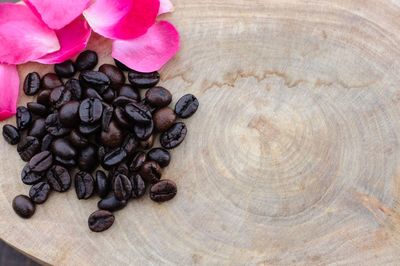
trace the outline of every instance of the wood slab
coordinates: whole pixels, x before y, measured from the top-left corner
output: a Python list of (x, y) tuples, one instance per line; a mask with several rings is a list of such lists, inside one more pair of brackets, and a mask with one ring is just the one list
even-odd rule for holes
[[(162, 205), (153, 203), (147, 198), (130, 203), (128, 207), (116, 214), (116, 222), (111, 229), (101, 234), (91, 233), (87, 226), (88, 215), (96, 209), (97, 199), (78, 201), (73, 189), (65, 194), (53, 193), (46, 204), (38, 207), (35, 216), (28, 221), (18, 218), (10, 207), (14, 195), (28, 192), (29, 188), (20, 182), (20, 172), (24, 164), (19, 158), (15, 149), (0, 139), (0, 237), (12, 245), (46, 263), (57, 265), (160, 265), (400, 265), (400, 8), (398, 0), (253, 0), (212, 0), (201, 1), (175, 0), (176, 12), (166, 17), (178, 26), (182, 36), (182, 49), (178, 56), (162, 70), (162, 84), (173, 92), (176, 101), (182, 94), (193, 93), (199, 97), (201, 107), (196, 115), (187, 122), (189, 133), (184, 144), (172, 151), (173, 161), (163, 175), (178, 182), (179, 192), (175, 199)], [(101, 53), (102, 62), (110, 62), (110, 43), (95, 36), (89, 47)], [(52, 69), (33, 64), (20, 67), (21, 79), (31, 70), (40, 69), (41, 74)], [(22, 96), (19, 104), (24, 104), (32, 99)]]

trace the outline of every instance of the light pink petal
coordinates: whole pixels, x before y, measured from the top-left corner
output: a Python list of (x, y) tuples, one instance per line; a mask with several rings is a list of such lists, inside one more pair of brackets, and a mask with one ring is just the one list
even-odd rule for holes
[(71, 58), (85, 49), (89, 40), (91, 34), (91, 30), (89, 26), (82, 15), (68, 25), (61, 29), (56, 31), (61, 47), (59, 51), (51, 53), (34, 61), (45, 64), (54, 64), (63, 62)]
[(0, 3), (0, 63), (19, 64), (27, 62), (41, 57), (46, 54), (59, 50), (60, 46), (55, 32), (47, 27), (38, 17), (33, 14), (29, 7), (25, 5), (9, 3)]
[(171, 1), (169, 0), (160, 0), (160, 6), (158, 14), (159, 15), (166, 13), (172, 12), (174, 11), (174, 7)]
[(19, 88), (19, 78), (17, 68), (15, 65), (0, 64), (0, 81), (1, 79), (0, 86), (0, 121), (4, 120), (10, 117), (16, 113), (16, 107), (18, 98)]
[(60, 29), (64, 27), (70, 23), (79, 16), (81, 15), (84, 10), (88, 7), (90, 0), (24, 0), (35, 12), (50, 28), (55, 29)]
[(158, 12), (160, 4), (159, 0), (97, 0), (86, 10), (84, 11), (84, 15), (92, 29), (97, 33), (105, 37), (112, 39), (132, 39), (145, 33), (149, 27), (151, 27), (155, 22)]
[(158, 70), (174, 56), (178, 52), (180, 44), (179, 43), (179, 34), (173, 25), (165, 21), (161, 21), (153, 26), (147, 31), (147, 33), (135, 39), (129, 40), (115, 40), (113, 43), (112, 56), (130, 68), (142, 72), (150, 72)]

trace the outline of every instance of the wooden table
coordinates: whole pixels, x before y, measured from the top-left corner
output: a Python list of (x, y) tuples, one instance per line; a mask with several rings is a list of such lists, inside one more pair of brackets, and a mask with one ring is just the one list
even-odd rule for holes
[[(201, 1), (175, 0), (176, 12), (166, 17), (177, 25), (182, 35), (182, 49), (179, 55), (162, 70), (162, 84), (173, 92), (175, 99), (186, 93), (197, 94), (202, 107), (187, 123), (189, 134), (184, 144), (172, 152), (173, 161), (163, 175), (176, 181), (180, 189), (176, 199), (161, 205), (151, 202), (148, 198), (134, 202), (116, 214), (116, 222), (110, 230), (100, 234), (90, 232), (86, 224), (88, 215), (96, 209), (97, 199), (78, 201), (73, 189), (65, 194), (53, 193), (46, 205), (38, 207), (35, 215), (29, 222), (18, 218), (11, 209), (11, 201), (15, 195), (28, 192), (28, 187), (20, 182), (20, 172), (24, 164), (19, 158), (15, 149), (0, 139), (0, 237), (12, 245), (44, 262), (57, 265), (139, 265), (143, 264), (220, 265), (400, 265), (400, 6), (397, 0), (253, 0), (212, 0)], [(110, 62), (110, 44), (95, 37), (89, 46), (99, 51), (103, 62)], [(39, 65), (21, 66), (21, 78)], [(23, 104), (32, 99), (22, 96), (19, 103)], [(42, 66), (41, 73), (51, 70)]]

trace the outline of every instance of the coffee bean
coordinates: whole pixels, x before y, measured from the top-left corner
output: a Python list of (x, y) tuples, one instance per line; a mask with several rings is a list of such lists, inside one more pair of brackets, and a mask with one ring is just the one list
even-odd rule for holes
[(121, 200), (123, 201), (118, 200), (113, 193), (111, 193), (98, 202), (98, 208), (102, 210), (105, 210), (114, 212), (122, 209), (127, 206), (127, 201), (125, 200)]
[(132, 198), (136, 199), (141, 197), (145, 194), (146, 190), (146, 185), (141, 176), (139, 175), (141, 174), (134, 174), (128, 179), (130, 179), (132, 186)]
[(62, 63), (56, 64), (55, 63), (54, 69), (56, 73), (59, 77), (65, 78), (69, 78), (75, 75), (75, 68), (74, 63), (70, 60), (68, 60)]
[(122, 163), (116, 167), (113, 171), (113, 175), (121, 174), (127, 176), (129, 175), (129, 169), (126, 163)]
[(100, 100), (95, 98), (91, 98), (89, 99), (85, 99), (85, 100), (81, 102), (79, 109), (79, 116), (82, 122), (86, 124), (93, 124), (99, 121), (101, 118), (103, 110), (103, 106)]
[(24, 184), (28, 185), (32, 185), (37, 183), (41, 181), (43, 177), (41, 173), (37, 173), (33, 172), (29, 165), (30, 164), (26, 164), (21, 173), (21, 179)]
[(140, 170), (140, 174), (144, 181), (148, 183), (155, 183), (159, 180), (160, 180), (162, 174), (161, 173), (161, 168), (156, 162), (152, 161), (148, 161), (143, 164)]
[(100, 95), (95, 89), (89, 88), (85, 90), (84, 91), (84, 98), (95, 98), (101, 100), (99, 101), (103, 101), (103, 99), (101, 95)]
[(82, 98), (82, 93), (83, 95), (82, 89), (78, 80), (76, 79), (69, 79), (65, 85), (66, 89), (70, 91), (72, 95), (72, 99), (79, 100)]
[(63, 83), (55, 73), (49, 73), (45, 75), (42, 78), (41, 82), (43, 90), (51, 90), (57, 87), (63, 86)]
[(109, 77), (111, 84), (111, 86), (115, 89), (117, 89), (121, 87), (125, 83), (126, 79), (122, 71), (115, 66), (113, 65), (107, 64), (103, 64), (103, 65), (99, 67), (99, 71), (105, 74)]
[(72, 97), (72, 93), (64, 86), (60, 86), (53, 89), (50, 95), (50, 101), (53, 106), (57, 109), (61, 108), (64, 105), (70, 101)]
[(124, 108), (118, 106), (114, 108), (114, 115), (117, 122), (122, 128), (130, 128), (130, 123), (127, 118), (127, 116), (125, 112)]
[(80, 126), (79, 124), (79, 132), (83, 134), (84, 135), (90, 135), (94, 134), (99, 131), (100, 131), (101, 127), (101, 125), (100, 124), (96, 124), (90, 125), (81, 124)]
[(71, 129), (69, 128), (63, 127), (59, 119), (59, 116), (57, 112), (56, 113), (50, 114), (46, 119), (45, 123), (47, 132), (48, 132), (54, 136), (59, 137), (64, 136), (70, 133)]
[(20, 140), (20, 134), (17, 128), (11, 125), (8, 124), (3, 126), (3, 130), (2, 133), (4, 138), (9, 144), (14, 145), (18, 144)]
[(28, 109), (31, 113), (39, 116), (44, 117), (47, 115), (47, 110), (46, 106), (43, 105), (35, 102), (30, 102), (26, 104)]
[(97, 168), (98, 164), (97, 148), (95, 145), (91, 144), (90, 145), (86, 147), (81, 150), (79, 155), (78, 162), (79, 169), (83, 171), (90, 172)]
[(75, 64), (76, 69), (80, 71), (85, 70), (90, 70), (94, 68), (97, 65), (98, 61), (98, 57), (96, 52), (89, 50), (87, 50), (83, 52), (77, 57)]
[(79, 109), (80, 103), (77, 101), (71, 101), (62, 106), (59, 112), (59, 119), (61, 123), (63, 126), (71, 128), (76, 127), (77, 124), (79, 124)]
[(47, 132), (46, 130), (45, 119), (41, 118), (36, 120), (35, 120), (32, 125), (30, 131), (29, 129), (28, 135), (31, 136), (41, 139), (45, 136)]
[(58, 164), (63, 166), (69, 169), (74, 167), (77, 166), (77, 163), (75, 159), (65, 159), (61, 157), (57, 156), (55, 156), (54, 159), (54, 161)]
[(125, 139), (122, 145), (122, 148), (124, 148), (127, 154), (127, 158), (132, 158), (136, 149), (138, 146), (138, 142), (135, 137), (131, 134), (129, 134)]
[(54, 141), (51, 146), (51, 151), (52, 151), (54, 155), (58, 156), (64, 159), (73, 159), (77, 157), (77, 152), (76, 150), (67, 139), (66, 139), (61, 138)]
[(141, 151), (140, 151), (135, 154), (131, 163), (129, 167), (130, 171), (132, 172), (136, 172), (140, 170), (146, 161), (147, 157), (145, 152)]
[(37, 97), (37, 103), (38, 103), (47, 107), (51, 106), (50, 105), (50, 98), (51, 90), (45, 90), (41, 91)]
[(136, 137), (140, 140), (145, 140), (149, 139), (152, 134), (154, 130), (154, 125), (153, 120), (150, 120), (150, 124), (145, 125), (137, 124), (134, 125), (133, 131)]
[(101, 198), (105, 198), (108, 194), (110, 191), (110, 187), (109, 180), (104, 172), (100, 170), (96, 171), (96, 189), (98, 194)]
[(40, 151), (40, 143), (38, 139), (34, 137), (29, 136), (24, 139), (21, 140), (17, 147), (17, 150), (19, 154), (23, 161), (27, 162), (35, 155)]
[(30, 166), (32, 172), (39, 173), (43, 172), (47, 170), (52, 166), (53, 162), (53, 158), (52, 154), (48, 151), (44, 151), (39, 153), (33, 157), (31, 159), (29, 162), (29, 168)]
[(102, 131), (107, 132), (109, 131), (110, 124), (113, 117), (114, 109), (113, 107), (109, 106), (103, 108), (102, 121)]
[(122, 200), (127, 200), (131, 197), (132, 187), (131, 183), (127, 176), (126, 176), (122, 174), (116, 174), (118, 175), (114, 176), (113, 185), (113, 191), (116, 198), (117, 199), (121, 201)]
[(119, 127), (116, 122), (112, 121), (109, 126), (109, 127), (108, 131), (102, 131), (100, 135), (100, 140), (102, 144), (108, 147), (113, 148), (119, 147), (124, 139), (124, 134), (122, 130)]
[(97, 90), (100, 94), (104, 93), (106, 89), (110, 86), (110, 79), (104, 73), (96, 71), (91, 71), (87, 70), (80, 73), (79, 79), (81, 86), (85, 88), (92, 88)]
[(45, 202), (47, 200), (51, 190), (50, 185), (46, 182), (41, 182), (34, 185), (32, 186), (29, 191), (29, 196), (32, 200), (34, 202), (37, 204), (41, 204)]
[(147, 150), (153, 147), (155, 140), (154, 135), (151, 135), (148, 139), (144, 141), (140, 141), (140, 145), (142, 149)]
[(55, 165), (51, 167), (47, 173), (47, 177), (48, 181), (49, 184), (52, 189), (58, 192), (64, 192), (68, 190), (70, 188), (71, 184), (71, 178), (66, 168), (63, 167), (58, 165)]
[(181, 118), (187, 118), (191, 116), (197, 111), (199, 104), (198, 100), (195, 96), (191, 94), (187, 94), (187, 95), (182, 96), (178, 101), (175, 106), (175, 113)]
[(183, 141), (187, 133), (187, 129), (184, 123), (180, 122), (176, 123), (172, 126), (172, 127), (162, 134), (161, 133), (160, 140), (161, 146), (167, 149), (172, 149), (180, 145)]
[(160, 167), (164, 168), (168, 166), (170, 162), (171, 158), (170, 152), (165, 149), (161, 148), (153, 148), (148, 152), (147, 157), (149, 160), (157, 162), (160, 166)]
[(24, 195), (21, 195), (17, 196), (13, 199), (12, 206), (16, 214), (20, 216), (21, 218), (25, 218), (26, 219), (32, 217), (35, 212), (35, 205), (30, 198)]
[(112, 103), (115, 98), (115, 94), (116, 95), (114, 91), (112, 91), (114, 90), (110, 88), (108, 89), (102, 94), (102, 98), (103, 98), (105, 102), (110, 103)]
[(90, 198), (93, 194), (94, 190), (94, 180), (92, 176), (88, 173), (81, 171), (82, 172), (78, 172), (75, 176), (75, 188), (78, 199), (86, 199)]
[(115, 219), (114, 215), (110, 212), (105, 210), (98, 210), (93, 213), (89, 216), (88, 223), (89, 229), (94, 232), (101, 232), (106, 230), (110, 228), (113, 224), (115, 220)]
[(172, 94), (166, 89), (162, 87), (153, 87), (146, 92), (145, 98), (147, 103), (148, 103), (152, 106), (159, 108), (167, 106), (171, 103), (172, 99)]
[(21, 106), (17, 108), (16, 119), (17, 128), (20, 130), (22, 130), (26, 129), (31, 125), (32, 121), (32, 116), (28, 109), (25, 107)]
[(40, 83), (41, 83), (39, 74), (36, 72), (32, 72), (27, 75), (24, 82), (23, 89), (26, 95), (31, 96), (35, 95), (40, 89), (41, 85)]
[(120, 148), (118, 149), (116, 149), (106, 154), (103, 160), (103, 167), (110, 168), (111, 168), (119, 164), (126, 159), (127, 155), (126, 151), (124, 149)]
[(114, 107), (118, 106), (124, 108), (127, 104), (131, 103), (135, 103), (136, 101), (134, 99), (126, 97), (127, 96), (120, 96), (116, 98), (115, 98), (112, 103), (112, 104)]
[(170, 128), (176, 121), (176, 117), (177, 118), (175, 113), (172, 109), (168, 107), (164, 107), (156, 111), (153, 115), (153, 120), (155, 129), (159, 132), (164, 132)]
[(158, 72), (147, 73), (143, 73), (132, 70), (128, 73), (128, 79), (129, 81), (134, 87), (139, 88), (150, 88), (156, 86), (160, 80), (160, 76)]
[(47, 134), (43, 137), (42, 141), (40, 151), (44, 151), (49, 150), (54, 139), (54, 136), (50, 135), (52, 134)]
[(118, 96), (123, 96), (131, 99), (137, 102), (138, 102), (142, 99), (141, 98), (139, 91), (137, 89), (130, 85), (126, 84), (127, 85), (123, 85), (119, 90), (119, 92)]
[(88, 146), (89, 144), (89, 140), (85, 137), (78, 131), (77, 130), (73, 130), (69, 135), (69, 140), (71, 144), (77, 148), (83, 148)]
[(133, 122), (137, 124), (146, 125), (150, 124), (152, 119), (152, 115), (150, 111), (149, 111), (147, 107), (140, 103), (130, 103), (126, 105), (125, 109), (125, 113), (126, 113), (128, 118)]
[(121, 62), (116, 59), (114, 59), (114, 61), (116, 65), (120, 70), (125, 71), (130, 71), (132, 70)]
[(164, 179), (151, 186), (150, 191), (150, 197), (153, 201), (158, 202), (164, 202), (170, 200), (176, 196), (177, 192), (177, 188), (176, 184), (172, 180)]

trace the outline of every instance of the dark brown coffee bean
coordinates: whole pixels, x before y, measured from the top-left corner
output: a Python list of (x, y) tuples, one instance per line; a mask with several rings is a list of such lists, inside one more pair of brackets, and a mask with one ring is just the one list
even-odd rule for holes
[(72, 130), (69, 136), (69, 140), (72, 145), (77, 148), (83, 148), (88, 146), (89, 144), (89, 140), (85, 137), (78, 131), (76, 130)]
[(77, 161), (74, 159), (65, 159), (61, 157), (57, 156), (56, 157), (55, 155), (54, 160), (56, 163), (69, 169), (74, 167), (77, 166)]
[(140, 170), (146, 161), (147, 159), (146, 153), (142, 151), (140, 151), (135, 154), (131, 163), (129, 167), (129, 168), (131, 172), (135, 172), (140, 171)]
[(128, 79), (129, 81), (134, 87), (139, 88), (150, 88), (156, 86), (160, 80), (160, 76), (158, 72), (147, 73), (143, 73), (132, 70), (128, 73)]
[(99, 101), (103, 101), (103, 99), (101, 95), (100, 95), (95, 89), (89, 88), (85, 90), (84, 91), (84, 98), (95, 98), (101, 100)]
[(36, 173), (32, 171), (29, 165), (30, 164), (26, 164), (21, 173), (21, 179), (23, 183), (27, 185), (31, 185), (35, 184), (39, 182), (43, 179), (43, 177), (41, 173)]
[(89, 216), (88, 223), (89, 229), (94, 232), (101, 232), (106, 230), (110, 228), (113, 224), (115, 220), (115, 219), (114, 215), (110, 212), (105, 210), (98, 210), (93, 213)]
[(160, 142), (162, 147), (168, 149), (172, 149), (180, 145), (183, 141), (187, 133), (187, 129), (184, 123), (180, 122), (174, 124), (171, 128), (162, 134), (161, 134), (160, 138)]
[(137, 89), (130, 85), (126, 84), (119, 89), (119, 93), (118, 96), (123, 96), (131, 99), (137, 102), (139, 102), (141, 99), (140, 93)]
[(98, 202), (98, 208), (102, 210), (105, 210), (114, 212), (122, 209), (127, 206), (127, 201), (125, 200), (121, 200), (123, 201), (118, 200), (113, 193), (111, 193)]
[(53, 89), (50, 95), (50, 101), (53, 106), (57, 109), (61, 108), (64, 105), (70, 101), (72, 97), (72, 93), (64, 86), (60, 86)]
[(17, 147), (17, 150), (19, 154), (23, 161), (27, 162), (35, 155), (40, 151), (40, 147), (41, 147), (40, 143), (38, 139), (34, 137), (29, 136), (24, 139), (21, 140)]
[(28, 135), (31, 136), (41, 139), (45, 136), (47, 132), (46, 130), (45, 119), (41, 118), (36, 120), (35, 120), (32, 125), (30, 130), (28, 131)]
[(64, 192), (68, 190), (70, 188), (71, 184), (71, 178), (66, 168), (63, 167), (58, 165), (54, 165), (54, 166), (50, 168), (47, 172), (47, 176), (48, 182), (52, 189), (58, 192)]
[(145, 125), (135, 124), (133, 130), (133, 131), (135, 135), (139, 140), (144, 141), (150, 138), (154, 130), (154, 125), (153, 120), (150, 120), (150, 124)]
[(151, 135), (148, 139), (144, 141), (140, 141), (140, 145), (142, 149), (147, 150), (153, 147), (155, 140), (154, 135)]
[(62, 63), (56, 64), (55, 63), (54, 69), (57, 75), (62, 78), (69, 78), (75, 75), (75, 68), (74, 63), (70, 60), (68, 60)]
[(31, 96), (35, 95), (40, 89), (41, 85), (40, 83), (41, 83), (39, 74), (36, 72), (30, 72), (26, 77), (24, 82), (23, 89), (26, 95)]
[(9, 144), (14, 145), (18, 144), (20, 140), (20, 134), (17, 128), (11, 125), (8, 124), (3, 126), (3, 130), (2, 133), (4, 138)]
[(97, 168), (98, 164), (98, 159), (97, 148), (95, 145), (91, 144), (90, 145), (82, 149), (80, 152), (78, 160), (78, 165), (80, 170), (85, 171), (90, 173)]
[(172, 99), (172, 94), (166, 89), (162, 87), (153, 87), (146, 92), (145, 98), (147, 103), (148, 103), (152, 106), (159, 108), (167, 106), (171, 103)]
[(107, 64), (103, 64), (103, 65), (99, 67), (99, 71), (105, 74), (109, 77), (111, 84), (111, 85), (114, 89), (118, 89), (123, 85), (124, 85), (126, 79), (123, 73), (120, 69), (113, 65)]
[(92, 88), (96, 90), (101, 94), (105, 92), (105, 90), (109, 88), (110, 84), (110, 80), (103, 72), (84, 70), (86, 71), (82, 71), (79, 77), (79, 79), (80, 83), (83, 88)]
[(116, 59), (114, 59), (115, 64), (120, 70), (125, 71), (130, 71), (132, 70), (121, 62)]
[(153, 115), (153, 120), (155, 129), (159, 132), (164, 132), (170, 128), (176, 121), (176, 117), (177, 118), (175, 113), (172, 109), (168, 107), (164, 107), (156, 111)]
[(47, 115), (47, 110), (46, 106), (43, 105), (35, 102), (30, 102), (26, 104), (28, 109), (31, 113), (39, 116), (44, 117)]
[(118, 106), (124, 108), (127, 104), (131, 103), (135, 103), (136, 101), (134, 99), (126, 97), (127, 96), (120, 96), (116, 98), (115, 98), (112, 103), (112, 104), (114, 107)]
[(181, 118), (187, 118), (191, 116), (197, 111), (199, 104), (198, 100), (195, 96), (191, 94), (187, 94), (187, 95), (182, 96), (178, 101), (175, 106), (175, 113)]
[(164, 179), (151, 186), (150, 191), (150, 197), (153, 201), (158, 202), (164, 202), (170, 200), (176, 196), (177, 192), (177, 188), (176, 184), (172, 180)]
[(102, 131), (100, 135), (100, 140), (103, 145), (108, 147), (113, 148), (119, 147), (124, 139), (124, 133), (119, 127), (116, 122), (112, 121), (109, 126), (109, 128), (107, 132), (106, 131)]
[(96, 189), (99, 196), (99, 197), (104, 198), (107, 196), (110, 191), (110, 185), (109, 180), (107, 176), (103, 171), (99, 170), (97, 171), (96, 172)]
[(49, 150), (54, 139), (54, 136), (50, 135), (52, 134), (47, 134), (43, 137), (42, 141), (40, 151), (44, 151)]
[(21, 218), (25, 218), (26, 219), (32, 217), (35, 212), (35, 205), (30, 198), (24, 195), (21, 195), (17, 196), (13, 199), (12, 206), (16, 214), (20, 216)]
[(98, 62), (98, 57), (96, 52), (89, 50), (82, 52), (77, 58), (75, 64), (76, 69), (79, 71), (86, 70), (90, 70), (94, 68), (97, 64)]
[(48, 151), (44, 151), (39, 153), (33, 157), (31, 159), (29, 162), (29, 168), (30, 166), (32, 172), (39, 173), (43, 172), (47, 170), (52, 166), (53, 162), (53, 158), (52, 154)]
[(127, 158), (133, 159), (132, 158), (133, 156), (135, 151), (138, 146), (138, 142), (135, 137), (131, 134), (129, 134), (125, 139), (122, 145), (122, 148), (124, 148), (127, 154)]
[(79, 111), (79, 115), (82, 122), (86, 124), (93, 124), (99, 121), (101, 118), (103, 110), (103, 106), (100, 100), (95, 98), (89, 98), (91, 99), (86, 99), (80, 104)]
[(136, 199), (141, 197), (145, 194), (146, 190), (146, 185), (140, 174), (134, 174), (128, 179), (130, 179), (132, 186), (132, 198)]
[(104, 132), (108, 132), (109, 130), (110, 124), (113, 117), (114, 109), (113, 107), (109, 106), (103, 108), (102, 121), (102, 131)]
[(59, 112), (59, 119), (62, 125), (66, 127), (72, 128), (77, 126), (79, 123), (79, 109), (80, 103), (77, 101), (71, 101), (62, 106)]
[(72, 99), (77, 100), (81, 100), (83, 94), (82, 89), (78, 80), (76, 79), (69, 79), (65, 85), (66, 89), (70, 91), (72, 95)]
[(113, 191), (116, 198), (117, 199), (121, 201), (122, 200), (127, 200), (131, 197), (132, 187), (131, 183), (127, 176), (126, 176), (122, 174), (116, 174), (118, 175), (114, 176), (113, 185)]
[(57, 87), (59, 87), (63, 85), (62, 81), (59, 78), (55, 73), (49, 73), (45, 75), (42, 78), (41, 82), (43, 90), (51, 90)]
[(51, 90), (44, 90), (40, 92), (37, 98), (37, 103), (38, 103), (47, 107), (51, 106), (50, 105), (50, 98)]
[(160, 180), (162, 174), (161, 172), (161, 168), (156, 162), (152, 161), (148, 161), (143, 164), (140, 170), (140, 174), (144, 181), (148, 183), (155, 183), (159, 180)]
[(20, 130), (22, 130), (26, 129), (31, 125), (32, 121), (32, 116), (28, 109), (25, 107), (21, 106), (17, 108), (16, 119), (17, 128)]
[(126, 159), (127, 155), (126, 151), (124, 149), (120, 148), (115, 150), (114, 150), (106, 154), (103, 160), (103, 167), (110, 168), (111, 168), (119, 164)]
[(88, 173), (81, 171), (82, 172), (78, 172), (75, 176), (75, 188), (78, 199), (86, 199), (90, 198), (93, 194), (94, 190), (94, 180), (92, 176)]
[(150, 111), (149, 111), (147, 107), (140, 103), (130, 103), (125, 106), (125, 112), (130, 120), (136, 124), (146, 125), (150, 124), (152, 119), (152, 115)]
[(64, 159), (73, 159), (77, 157), (77, 151), (71, 144), (67, 139), (66, 139), (61, 138), (54, 141), (51, 146), (51, 151), (52, 151), (54, 155), (58, 156)]
[(84, 135), (89, 136), (87, 135), (92, 135), (100, 131), (101, 129), (101, 125), (99, 124), (95, 124), (91, 125), (81, 124), (78, 129), (80, 130), (78, 131)]
[(123, 128), (130, 128), (130, 123), (127, 118), (124, 108), (118, 106), (114, 108), (114, 116), (118, 124)]
[(41, 182), (37, 184), (32, 186), (29, 191), (29, 196), (32, 200), (34, 202), (37, 204), (41, 204), (45, 202), (47, 200), (51, 190), (50, 185), (46, 182)]
[(108, 89), (102, 94), (102, 98), (103, 98), (105, 102), (110, 103), (112, 103), (115, 98), (115, 94), (116, 95), (113, 89), (110, 88)]
[(171, 158), (170, 152), (165, 149), (161, 148), (152, 148), (147, 154), (147, 155), (148, 160), (154, 161), (158, 163), (160, 166), (160, 167), (164, 168), (168, 166), (170, 162)]
[(58, 113), (55, 113), (51, 114), (47, 117), (45, 122), (46, 126), (46, 130), (51, 134), (56, 137), (59, 137), (64, 136), (70, 133), (71, 129), (69, 128), (64, 127), (60, 122)]

